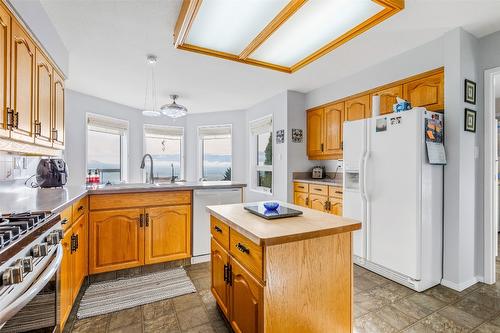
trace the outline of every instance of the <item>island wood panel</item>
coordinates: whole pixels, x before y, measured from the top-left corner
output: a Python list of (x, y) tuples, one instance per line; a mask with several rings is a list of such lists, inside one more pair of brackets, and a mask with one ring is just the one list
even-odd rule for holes
[(393, 112), (393, 106), (397, 101), (396, 97), (403, 98), (403, 85), (400, 84), (374, 92), (371, 96), (380, 96), (380, 115), (388, 114)]
[(12, 20), (12, 30), (11, 28), (12, 37), (11, 50), (12, 54), (11, 83), (11, 103), (14, 114), (14, 125), (11, 132), (11, 137), (17, 140), (29, 142), (33, 142), (33, 133), (34, 96), (35, 68), (35, 46), (31, 39), (28, 35), (16, 20)]
[(12, 18), (8, 11), (2, 6), (0, 6), (0, 108), (1, 106), (0, 115), (0, 136), (4, 137), (8, 137), (10, 134), (7, 124), (8, 119), (7, 110), (10, 106), (10, 84), (11, 48), (11, 20)]
[(36, 49), (35, 58), (36, 62), (35, 73), (35, 120), (34, 125), (35, 143), (46, 146), (52, 146), (52, 139), (51, 135), (52, 131), (52, 91), (53, 69), (49, 61), (40, 50)]
[(342, 134), (343, 127), (345, 107), (343, 102), (324, 108), (324, 143), (325, 141), (324, 154), (327, 155), (331, 155), (342, 156), (343, 152), (343, 132)]
[(345, 103), (345, 115), (344, 119), (347, 121), (351, 121), (363, 119), (371, 117), (370, 99), (370, 95), (368, 94), (362, 96), (347, 100)]
[(191, 256), (191, 205), (179, 205), (177, 206), (171, 206), (147, 208), (145, 211), (145, 264), (151, 264), (187, 258)]
[(410, 102), (413, 107), (424, 107), (431, 111), (444, 111), (444, 71), (430, 76), (426, 77), (406, 83), (404, 84), (403, 89), (404, 98)]
[(264, 321), (263, 316), (263, 286), (236, 260), (230, 257), (231, 271), (230, 306), (230, 323), (235, 332), (247, 333), (260, 333), (264, 332), (263, 325)]
[(228, 273), (229, 259), (229, 253), (213, 238), (211, 238), (211, 290), (220, 308), (227, 318), (229, 314), (229, 286), (226, 282), (226, 278)]
[(264, 292), (264, 331), (276, 333), (295, 332), (307, 333), (328, 332), (352, 332), (352, 304), (353, 300), (352, 277), (351, 232), (266, 247), (266, 263), (267, 277)]
[(324, 118), (323, 109), (316, 109), (316, 110), (307, 111), (307, 155), (311, 157), (315, 156), (319, 156), (323, 155), (324, 145), (323, 139), (324, 135), (323, 130), (324, 132)]
[(122, 269), (136, 267), (144, 264), (144, 228), (140, 222), (143, 209), (134, 208), (136, 209), (123, 209), (93, 212), (90, 213), (89, 266), (89, 270), (90, 274), (100, 273)]
[(211, 229), (211, 233), (212, 235), (224, 249), (229, 250), (229, 227), (224, 223), (216, 218), (212, 215), (210, 215)]
[(150, 192), (136, 193), (114, 194), (99, 194), (90, 196), (90, 210), (116, 209), (119, 208), (143, 207), (158, 206), (191, 204), (191, 191), (164, 191), (162, 192)]
[(264, 272), (263, 263), (263, 248), (256, 244), (246, 237), (240, 233), (235, 230), (230, 229), (230, 245), (229, 250), (230, 254), (240, 261), (243, 265), (257, 277), (263, 281), (263, 270)]

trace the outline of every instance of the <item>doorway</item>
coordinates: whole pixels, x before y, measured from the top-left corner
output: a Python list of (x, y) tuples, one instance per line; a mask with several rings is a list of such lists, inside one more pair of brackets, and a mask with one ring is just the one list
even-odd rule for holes
[(485, 152), (484, 185), (484, 283), (492, 284), (496, 282), (496, 263), (498, 258), (500, 265), (499, 246), (499, 235), (500, 227), (499, 214), (498, 210), (500, 206), (499, 201), (499, 179), (500, 172), (498, 160), (499, 152), (499, 144), (500, 132), (499, 128), (500, 118), (500, 67), (491, 69), (485, 71), (484, 81), (485, 83), (485, 108), (484, 127), (485, 131), (484, 142)]

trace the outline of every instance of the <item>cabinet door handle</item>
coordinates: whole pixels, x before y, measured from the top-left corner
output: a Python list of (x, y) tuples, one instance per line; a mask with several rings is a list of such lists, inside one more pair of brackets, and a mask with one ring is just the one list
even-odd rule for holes
[(71, 236), (70, 250), (70, 254), (73, 254), (71, 253), (76, 252), (77, 247), (76, 238), (76, 237), (73, 233)]
[(14, 111), (13, 126), (18, 129), (19, 127), (19, 113)]
[(142, 229), (144, 222), (144, 215), (142, 214), (140, 214), (139, 221), (140, 226)]
[(145, 216), (146, 227), (149, 227), (149, 213), (146, 213)]
[(306, 206), (310, 205), (309, 204), (309, 198), (307, 197), (305, 201)]
[(79, 236), (78, 233), (75, 237), (75, 251), (79, 249)]
[(57, 141), (58, 139), (58, 130), (56, 129), (52, 129), (52, 135), (53, 141)]
[(224, 280), (226, 283), (227, 285), (228, 281), (228, 266), (229, 266), (228, 264), (224, 264)]
[(216, 226), (214, 226), (214, 230), (219, 233), (222, 233), (222, 229), (220, 227)]
[(250, 250), (242, 244), (241, 243), (237, 243), (236, 246), (237, 249), (243, 253), (248, 254), (250, 254)]
[(325, 144), (321, 143), (321, 152), (325, 151), (324, 150), (324, 145)]
[(229, 263), (228, 265), (228, 269), (227, 282), (229, 285), (230, 286), (232, 286), (233, 279), (232, 274), (232, 267)]
[(41, 136), (41, 122), (37, 121), (36, 120), (34, 125), (35, 129), (35, 136)]
[(7, 125), (8, 129), (12, 129), (14, 126), (14, 110), (8, 107), (7, 108)]

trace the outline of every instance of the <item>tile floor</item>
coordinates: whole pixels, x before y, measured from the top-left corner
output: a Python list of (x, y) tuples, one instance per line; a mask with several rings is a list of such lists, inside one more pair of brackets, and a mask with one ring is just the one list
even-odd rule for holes
[[(477, 284), (462, 292), (457, 292), (442, 286), (437, 286), (422, 293), (418, 293), (355, 265), (354, 274), (354, 333), (377, 332), (467, 332), (487, 333), (500, 332), (500, 283), (493, 285)], [(229, 328), (216, 307), (216, 303), (209, 290), (210, 280), (210, 268), (206, 263), (185, 267), (199, 292), (97, 317), (81, 320), (74, 320), (74, 313), (65, 328), (65, 332), (135, 332), (190, 332), (207, 333), (230, 332)], [(500, 271), (500, 261), (497, 261), (497, 273)], [(500, 280), (500, 272), (496, 279)]]

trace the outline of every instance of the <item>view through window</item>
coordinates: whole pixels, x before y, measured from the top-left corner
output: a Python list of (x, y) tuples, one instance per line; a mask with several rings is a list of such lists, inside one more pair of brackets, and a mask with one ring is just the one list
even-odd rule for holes
[[(145, 137), (145, 153), (151, 154), (153, 158), (155, 178), (171, 178), (171, 166), (173, 163), (174, 169), (174, 176), (180, 179), (183, 177), (183, 127), (178, 127), (145, 125), (144, 129)], [(146, 166), (145, 171), (149, 170)], [(149, 163), (147, 159), (145, 163)]]
[(252, 153), (251, 158), (253, 162), (252, 170), (253, 176), (252, 187), (257, 190), (272, 193), (273, 177), (273, 168), (272, 119), (271, 115), (263, 118), (250, 122), (251, 146), (251, 151)]
[(201, 160), (201, 173), (200, 178), (210, 181), (217, 181), (232, 180), (232, 148), (231, 125), (222, 125), (218, 126), (206, 126), (197, 128), (200, 140)]

